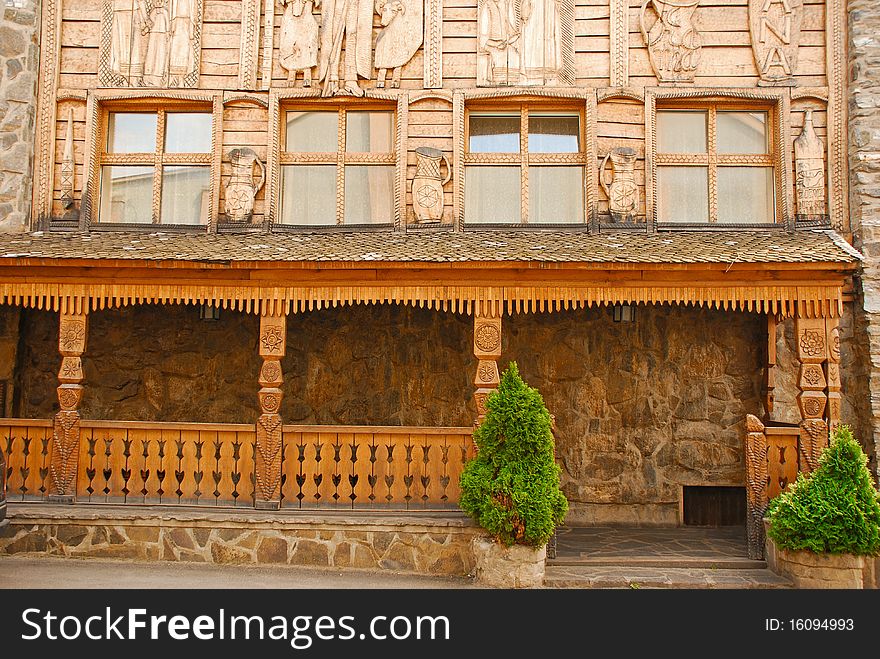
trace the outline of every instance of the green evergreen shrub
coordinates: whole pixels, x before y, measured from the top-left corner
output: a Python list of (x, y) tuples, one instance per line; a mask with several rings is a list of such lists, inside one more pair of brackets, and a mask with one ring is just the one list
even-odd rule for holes
[(476, 457), (467, 463), (460, 478), (460, 507), (500, 542), (507, 546), (518, 544), (540, 547), (548, 542), (557, 526), (562, 524), (569, 504), (560, 489), (559, 468), (555, 461), (550, 415), (539, 392), (525, 383), (520, 376), (515, 362), (511, 362), (501, 378), (498, 390), (488, 396), (486, 418), (475, 431), (474, 438), (478, 451)]
[(872, 555), (880, 553), (880, 495), (874, 486), (871, 474), (867, 467), (867, 457), (847, 426), (840, 426), (834, 432), (829, 447), (822, 452), (817, 469), (807, 477), (799, 473), (797, 481), (770, 503), (767, 515), (770, 521), (768, 535), (781, 548), (791, 550), (807, 550), (819, 553), (849, 553), (859, 555)]

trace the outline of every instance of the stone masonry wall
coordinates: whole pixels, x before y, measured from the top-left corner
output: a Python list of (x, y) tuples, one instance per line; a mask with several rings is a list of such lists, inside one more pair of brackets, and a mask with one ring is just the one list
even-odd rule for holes
[[(760, 398), (766, 329), (764, 316), (683, 308), (639, 306), (635, 323), (613, 323), (609, 309), (518, 315), (504, 318), (502, 367), (516, 359), (527, 382), (540, 390), (558, 425), (557, 442), (565, 490), (572, 504), (570, 520), (595, 523), (612, 522), (677, 523), (682, 485), (744, 485), (743, 422), (746, 413), (762, 414)], [(469, 426), (474, 418), (472, 399), (475, 361), (472, 352), (472, 321), (469, 317), (397, 306), (353, 307), (290, 316), (288, 323), (288, 351), (283, 363), (285, 373), (283, 419), (288, 423), (390, 425)], [(224, 311), (217, 322), (199, 321), (195, 306), (144, 306), (92, 314), (84, 363), (86, 390), (82, 407), (85, 418), (254, 423), (259, 362), (256, 346), (258, 318)], [(21, 356), (22, 415), (49, 418), (54, 412), (57, 367), (57, 314), (24, 310)]]
[(651, 524), (676, 524), (682, 485), (745, 485), (743, 420), (747, 413), (762, 415), (760, 397), (766, 328), (764, 316), (674, 307), (638, 307), (635, 323), (614, 323), (610, 308), (505, 318), (502, 368), (508, 360), (517, 360), (523, 379), (540, 390), (557, 423), (557, 454), (563, 467), (563, 488), (570, 502), (569, 521), (588, 523), (625, 522)]
[(39, 34), (40, 0), (5, 0), (3, 19), (0, 29), (0, 231), (25, 231), (28, 225), (31, 207), (37, 74), (39, 59)]
[(0, 416), (7, 416), (12, 414), (12, 402), (14, 394), (14, 373), (18, 350), (20, 310), (16, 307), (4, 305), (0, 305)]
[(849, 138), (850, 184), (850, 214), (854, 232), (855, 245), (866, 257), (861, 280), (863, 313), (857, 321), (859, 327), (864, 328), (863, 343), (870, 362), (867, 382), (870, 394), (870, 410), (867, 417), (865, 443), (871, 457), (875, 475), (880, 475), (880, 376), (880, 74), (880, 4), (874, 0), (849, 0), (849, 41), (848, 46), (849, 68)]

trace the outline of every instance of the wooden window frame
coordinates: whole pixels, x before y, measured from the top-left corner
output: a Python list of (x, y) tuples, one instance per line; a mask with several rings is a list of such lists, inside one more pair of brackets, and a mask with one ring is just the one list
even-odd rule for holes
[[(163, 230), (201, 233), (216, 232), (219, 204), (219, 181), (220, 177), (223, 109), (222, 94), (190, 91), (171, 91), (157, 90), (146, 93), (124, 91), (92, 90), (87, 95), (86, 159), (80, 228), (84, 230), (155, 231), (158, 226)], [(99, 216), (101, 197), (101, 168), (106, 165), (150, 166), (155, 167), (152, 195), (152, 223), (123, 223), (101, 222)], [(161, 189), (162, 169), (164, 165), (184, 165), (205, 166), (209, 167), (209, 210), (205, 223), (191, 224), (161, 223)], [(157, 113), (156, 147), (152, 153), (108, 153), (108, 125), (110, 113)], [(210, 114), (212, 122), (212, 143), (210, 151), (199, 153), (164, 153), (165, 115), (174, 112), (194, 112)]]
[[(397, 219), (393, 216), (387, 222), (363, 225), (345, 224), (345, 169), (347, 165), (373, 165), (398, 166), (398, 150), (395, 136), (399, 134), (398, 124), (399, 118), (396, 105), (379, 102), (351, 105), (292, 102), (282, 104), (279, 108), (279, 119), (277, 131), (279, 141), (278, 168), (291, 165), (334, 165), (336, 169), (336, 189), (335, 226), (386, 228), (395, 224)], [(286, 116), (288, 112), (337, 112), (337, 147), (335, 152), (288, 152), (284, 150), (287, 140), (287, 125)], [(390, 113), (392, 118), (392, 139), (391, 150), (387, 152), (346, 152), (347, 128), (347, 112), (381, 112)], [(335, 225), (295, 225), (281, 222), (282, 212), (279, 197), (278, 202), (278, 213), (275, 225), (288, 229), (304, 228), (317, 230), (329, 228)], [(392, 206), (397, 209), (397, 199), (392, 199)], [(395, 189), (397, 189), (397, 174), (395, 174)], [(277, 188), (276, 195), (280, 195), (280, 187)]]
[[(793, 229), (791, 179), (790, 164), (786, 149), (790, 142), (790, 117), (788, 96), (778, 91), (755, 92), (742, 90), (690, 90), (686, 91), (646, 91), (646, 168), (649, 173), (646, 182), (646, 201), (649, 230), (666, 230), (704, 228), (722, 230), (743, 228), (750, 229)], [(772, 167), (774, 201), (772, 222), (746, 223), (718, 222), (717, 189), (717, 172), (719, 166), (743, 166)], [(661, 222), (657, 219), (658, 166), (704, 166), (708, 169), (709, 187), (709, 223)], [(717, 111), (766, 112), (768, 116), (768, 154), (717, 154)], [(667, 110), (707, 110), (707, 154), (661, 154), (658, 150), (657, 112)]]
[[(566, 102), (538, 99), (518, 102), (480, 101), (468, 102), (464, 109), (464, 123), (462, 153), (463, 169), (472, 166), (520, 166), (520, 193), (521, 199), (520, 222), (484, 223), (469, 223), (462, 207), (463, 226), (470, 228), (485, 228), (493, 226), (547, 228), (589, 226), (590, 202), (586, 184), (591, 178), (588, 166), (591, 155), (588, 134), (587, 113), (583, 100), (574, 99)], [(583, 203), (581, 223), (529, 223), (529, 169), (531, 165), (547, 165), (582, 166)], [(578, 140), (579, 148), (578, 152), (560, 153), (530, 153), (528, 148), (529, 128), (529, 117), (532, 112), (536, 114), (555, 113), (577, 115), (579, 122)], [(514, 116), (519, 115), (520, 122), (519, 137), (520, 148), (518, 152), (507, 153), (469, 152), (470, 136), (470, 117), (490, 114)], [(463, 192), (464, 183), (462, 179), (461, 184)]]

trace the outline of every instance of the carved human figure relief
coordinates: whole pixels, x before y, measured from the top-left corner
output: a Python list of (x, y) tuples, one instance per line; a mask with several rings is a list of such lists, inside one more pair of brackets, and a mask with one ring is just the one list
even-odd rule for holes
[(74, 205), (75, 169), (73, 146), (73, 110), (71, 107), (68, 111), (63, 155), (61, 163), (61, 178), (62, 204), (65, 210), (69, 209)]
[(377, 87), (384, 88), (388, 69), (392, 71), (391, 88), (399, 88), (401, 69), (413, 56), (421, 45), (423, 40), (423, 23), (424, 5), (422, 0), (376, 0), (375, 9), (379, 15), (382, 28), (377, 37), (374, 58), (374, 66), (378, 70)]
[(288, 85), (294, 87), (298, 72), (303, 71), (303, 87), (311, 87), (312, 79), (312, 68), (318, 64), (318, 23), (312, 12), (315, 3), (311, 0), (280, 0), (284, 10), (280, 29), (279, 60), (281, 65), (288, 73)]
[(759, 84), (768, 85), (794, 86), (802, 19), (802, 0), (749, 0), (749, 16), (752, 47), (760, 79)]
[[(613, 222), (632, 222), (638, 211), (640, 200), (638, 186), (635, 180), (634, 173), (636, 153), (632, 148), (624, 147), (616, 147), (605, 156), (600, 167), (600, 183), (609, 201), (609, 211)], [(606, 167), (610, 158), (613, 170), (610, 174)]]
[[(640, 11), (640, 28), (649, 52), (649, 58), (659, 82), (693, 82), (699, 61), (702, 42), (700, 35), (694, 23), (694, 16), (700, 0), (643, 0)], [(649, 8), (655, 17), (653, 24), (648, 28)]]
[[(229, 222), (240, 223), (250, 221), (253, 212), (255, 196), (264, 185), (266, 176), (265, 168), (255, 152), (249, 148), (239, 148), (231, 151), (229, 157), (232, 167), (232, 174), (225, 189), (225, 212)], [(258, 176), (255, 180), (254, 167), (259, 171)]]
[(804, 125), (800, 135), (794, 142), (795, 160), (795, 176), (798, 219), (815, 220), (824, 220), (826, 216), (825, 159), (825, 147), (822, 141), (815, 132), (811, 108), (804, 111)]
[(364, 93), (359, 84), (359, 78), (370, 80), (372, 72), (372, 23), (374, 12), (373, 0), (317, 0), (316, 5), (320, 7), (322, 16), (319, 61), (319, 80), (323, 82), (322, 96), (331, 96), (337, 94), (347, 94), (361, 97)]
[(102, 87), (195, 87), (198, 81), (200, 55), (202, 0), (103, 0), (101, 37), (99, 61), (99, 79)]
[(482, 0), (478, 5), (478, 51), (477, 84), (481, 86), (528, 85), (560, 86), (574, 84), (574, 0)]

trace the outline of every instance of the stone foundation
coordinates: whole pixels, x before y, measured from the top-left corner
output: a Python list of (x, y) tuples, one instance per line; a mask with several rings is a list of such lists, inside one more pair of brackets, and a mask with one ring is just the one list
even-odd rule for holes
[(338, 513), (283, 515), (252, 511), (203, 511), (171, 509), (10, 504), (9, 525), (0, 531), (0, 554), (34, 553), (81, 558), (101, 557), (108, 558), (196, 562), (224, 564), (284, 565), (381, 570), (415, 574), (459, 576), (473, 574), (475, 563), (472, 542), (484, 533), (461, 514), (346, 514)]
[(498, 588), (535, 588), (543, 586), (545, 572), (546, 546), (539, 549), (532, 547), (517, 545), (506, 547), (490, 538), (476, 537), (473, 541), (473, 550), (476, 562), (476, 581), (481, 585)]

